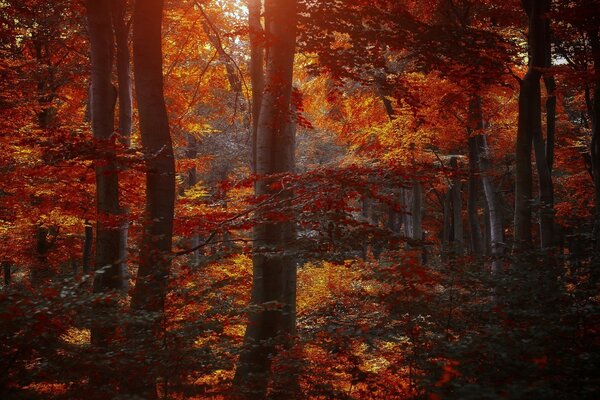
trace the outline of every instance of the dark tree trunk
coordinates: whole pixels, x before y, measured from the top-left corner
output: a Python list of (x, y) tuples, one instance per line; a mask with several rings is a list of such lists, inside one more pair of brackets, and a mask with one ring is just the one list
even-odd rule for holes
[[(119, 138), (124, 148), (129, 149), (131, 145), (132, 121), (132, 89), (129, 44), (129, 27), (126, 22), (127, 8), (127, 0), (111, 0), (112, 8), (111, 16), (116, 45), (116, 60), (118, 87), (118, 101), (119, 111), (118, 116)], [(121, 229), (121, 239), (119, 257), (121, 261), (119, 268), (122, 282), (121, 287), (122, 291), (127, 291), (129, 284), (129, 274), (127, 264), (127, 246), (128, 240), (129, 222), (126, 216), (128, 210), (122, 208), (123, 219)], [(119, 169), (123, 170), (122, 165)]]
[(7, 261), (3, 261), (5, 262), (2, 262), (3, 275), (3, 279), (5, 288), (7, 288), (10, 286), (12, 278), (11, 264)]
[[(133, 312), (146, 312), (152, 319), (133, 328), (129, 337), (138, 341), (145, 354), (150, 355), (156, 351), (159, 344), (157, 338), (165, 300), (167, 281), (170, 265), (175, 197), (175, 169), (173, 151), (163, 90), (162, 57), (162, 24), (163, 0), (145, 0), (135, 2), (133, 18), (133, 53), (135, 72), (135, 83), (140, 122), (140, 129), (146, 169), (146, 202), (144, 231), (141, 239), (139, 265), (136, 283), (131, 302)], [(156, 375), (153, 370), (156, 366), (151, 366), (141, 374), (140, 370), (128, 384), (131, 394), (148, 399), (156, 398)]]
[[(120, 211), (117, 163), (114, 145), (114, 122), (115, 92), (112, 82), (113, 53), (114, 41), (111, 20), (111, 0), (88, 0), (86, 4), (87, 8), (88, 29), (91, 51), (91, 90), (90, 107), (93, 136), (99, 152), (95, 166), (96, 184), (96, 207), (97, 211), (95, 271), (93, 283), (93, 292), (99, 294), (106, 294), (122, 288), (120, 269), (120, 258), (121, 238), (120, 227), (113, 222)], [(93, 304), (94, 317), (91, 327), (91, 343), (108, 351), (116, 329), (116, 300), (110, 297), (105, 301), (98, 301)], [(90, 377), (90, 384), (104, 396), (108, 397), (114, 394), (114, 388), (110, 384), (112, 371), (100, 367), (96, 374)]]
[(468, 194), (467, 208), (468, 214), (471, 249), (476, 258), (480, 258), (484, 254), (483, 237), (478, 212), (478, 203), (480, 187), (479, 154), (478, 133), (471, 131), (468, 139), (469, 155), (469, 171)]
[(82, 270), (83, 274), (87, 274), (90, 272), (91, 260), (93, 244), (93, 226), (86, 220), (84, 227), (84, 241), (82, 261)]
[[(528, 42), (529, 48), (529, 69), (520, 84), (518, 125), (516, 149), (515, 205), (514, 240), (515, 249), (520, 250), (529, 249), (532, 245), (532, 188), (533, 184), (531, 158), (532, 143), (537, 134), (541, 135), (541, 114), (540, 79), (542, 75), (542, 69), (546, 65), (547, 51), (546, 42), (547, 36), (544, 18), (549, 9), (550, 0), (522, 0), (523, 7), (527, 14), (529, 22)], [(545, 161), (539, 161), (540, 166), (547, 166)], [(541, 185), (548, 184), (545, 180)], [(544, 179), (544, 175), (539, 178)]]
[(594, 85), (593, 98), (591, 102), (592, 136), (590, 151), (591, 161), (591, 167), (595, 192), (595, 197), (594, 240), (595, 251), (600, 251), (600, 38), (598, 29), (595, 29), (588, 32), (590, 39), (593, 56), (594, 78)]
[[(536, 118), (536, 127), (533, 132), (533, 138), (535, 157), (539, 183), (539, 205), (540, 245), (542, 249), (548, 249), (554, 246), (554, 193), (552, 177), (552, 172), (554, 153), (555, 131), (556, 102), (555, 89), (556, 84), (553, 75), (547, 71), (542, 78), (544, 82), (547, 94), (546, 107), (546, 140), (544, 140), (542, 129), (541, 119), (538, 127)], [(544, 17), (544, 66), (549, 69), (552, 65), (551, 51), (550, 22), (546, 14)]]
[[(244, 342), (245, 348), (241, 355), (234, 381), (238, 393), (246, 398), (257, 399), (266, 398), (270, 376), (271, 362), (275, 352), (275, 340), (281, 336), (287, 336), (291, 333), (290, 318), (284, 316), (284, 310), (291, 310), (292, 304), (285, 304), (292, 292), (289, 287), (286, 296), (285, 281), (289, 283), (295, 282), (295, 265), (290, 267), (291, 260), (281, 253), (293, 242), (293, 226), (291, 222), (259, 224), (254, 230), (253, 280), (252, 302), (261, 309), (250, 314)], [(268, 56), (266, 82), (258, 122), (256, 141), (256, 173), (260, 177), (255, 186), (256, 196), (273, 195), (283, 201), (290, 193), (274, 193), (268, 175), (294, 171), (294, 129), (290, 128), (290, 105), (296, 37), (297, 0), (276, 1), (268, 1), (265, 5), (266, 28), (273, 40)], [(291, 398), (294, 394), (290, 392), (286, 398)]]
[(452, 157), (450, 161), (450, 166), (454, 172), (454, 176), (452, 180), (451, 193), (452, 214), (453, 226), (453, 232), (454, 244), (453, 249), (456, 254), (459, 255), (463, 254), (464, 250), (464, 234), (462, 216), (462, 184), (459, 175), (458, 163), (456, 157)]
[(36, 229), (36, 262), (31, 271), (30, 279), (33, 286), (36, 287), (48, 282), (54, 275), (51, 267), (48, 262), (48, 255), (50, 248), (49, 237), (49, 229), (43, 226), (38, 226)]

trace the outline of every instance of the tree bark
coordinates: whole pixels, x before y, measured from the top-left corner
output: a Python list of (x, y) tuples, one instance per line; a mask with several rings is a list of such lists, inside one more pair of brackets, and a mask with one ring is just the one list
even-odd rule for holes
[(11, 265), (9, 261), (4, 261), (3, 263), (2, 261), (3, 277), (4, 285), (5, 289), (9, 287), (11, 283), (12, 277)]
[[(127, 0), (111, 0), (111, 11), (112, 23), (116, 45), (116, 60), (118, 88), (118, 99), (119, 111), (118, 116), (119, 138), (121, 143), (126, 150), (131, 147), (132, 119), (132, 89), (129, 44), (129, 27), (126, 22), (127, 8)], [(129, 223), (127, 216), (129, 210), (121, 208), (123, 219), (121, 227), (121, 238), (119, 258), (121, 261), (119, 268), (122, 282), (121, 287), (122, 291), (127, 291), (129, 284), (129, 273), (127, 263), (127, 250)], [(121, 165), (120, 170), (125, 170)]]
[(592, 136), (590, 150), (592, 174), (595, 191), (595, 199), (594, 228), (593, 232), (594, 240), (594, 247), (596, 251), (600, 251), (600, 38), (598, 28), (588, 32), (590, 39), (593, 57), (594, 89), (591, 104)]
[(459, 255), (463, 254), (464, 250), (464, 236), (462, 216), (462, 192), (461, 188), (462, 186), (460, 178), (458, 175), (458, 163), (456, 157), (452, 157), (450, 161), (450, 166), (454, 172), (454, 176), (452, 180), (451, 193), (453, 228), (454, 244), (453, 249), (456, 254)]
[[(121, 236), (119, 227), (114, 221), (120, 212), (117, 164), (114, 146), (114, 118), (115, 94), (112, 82), (113, 52), (114, 42), (111, 21), (111, 4), (109, 0), (90, 0), (86, 1), (91, 60), (91, 86), (90, 111), (93, 135), (99, 152), (95, 167), (96, 183), (96, 204), (97, 216), (96, 231), (97, 235), (95, 261), (95, 272), (93, 282), (93, 292), (99, 294), (106, 294), (121, 288), (120, 260)], [(108, 349), (116, 328), (115, 310), (116, 300), (93, 302), (94, 318), (91, 325), (91, 344), (104, 349)], [(96, 375), (90, 377), (90, 383), (105, 396), (109, 396), (113, 393), (109, 384), (110, 372), (101, 367)]]
[[(163, 0), (145, 0), (135, 2), (133, 18), (133, 51), (136, 94), (139, 111), (140, 129), (146, 169), (146, 198), (145, 221), (140, 248), (140, 258), (137, 278), (131, 301), (131, 307), (134, 312), (144, 311), (155, 318), (134, 328), (130, 335), (139, 341), (146, 354), (152, 354), (158, 347), (157, 336), (164, 307), (172, 244), (175, 195), (175, 169), (173, 151), (163, 90), (162, 57), (162, 24)], [(148, 399), (156, 398), (156, 376), (151, 367), (130, 381), (129, 389), (132, 394)]]
[(250, 32), (249, 34), (250, 44), (250, 76), (252, 91), (252, 140), (253, 144), (252, 155), (252, 171), (256, 174), (256, 154), (257, 132), (263, 95), (265, 87), (264, 66), (265, 45), (264, 47), (265, 33), (261, 21), (261, 16), (262, 0), (249, 0), (248, 7), (248, 20)]
[(545, 23), (543, 19), (549, 8), (549, 0), (522, 0), (522, 5), (528, 16), (529, 26), (528, 38), (529, 52), (529, 67), (524, 79), (520, 82), (519, 111), (516, 150), (516, 156), (514, 244), (516, 250), (525, 250), (532, 246), (531, 220), (532, 214), (532, 176), (531, 157), (532, 143), (537, 130), (541, 131), (541, 111), (540, 88), (541, 69), (545, 66), (547, 49), (545, 45), (546, 35)]
[[(540, 245), (542, 250), (546, 250), (554, 246), (554, 191), (552, 177), (552, 172), (554, 153), (555, 131), (556, 100), (555, 93), (555, 81), (553, 76), (549, 72), (544, 72), (543, 79), (547, 91), (546, 109), (546, 140), (544, 140), (542, 131), (541, 116), (538, 125), (538, 120), (536, 116), (533, 137), (534, 151), (539, 184), (539, 207)], [(546, 69), (552, 67), (551, 52), (550, 21), (546, 14), (547, 10), (544, 11), (544, 65)]]
[(475, 137), (477, 149), (477, 161), (486, 202), (487, 216), (489, 223), (489, 229), (485, 229), (489, 234), (489, 238), (492, 258), (491, 269), (492, 274), (498, 273), (502, 265), (502, 259), (504, 252), (504, 240), (503, 221), (500, 202), (491, 173), (492, 173), (492, 156), (488, 145), (486, 136), (483, 132), (484, 126), (483, 114), (480, 97), (477, 94), (472, 100), (471, 108), (474, 127), (479, 133)]
[(84, 227), (84, 242), (82, 260), (82, 270), (83, 274), (88, 274), (90, 270), (93, 242), (93, 226), (86, 220)]
[(476, 131), (470, 129), (468, 141), (469, 153), (469, 171), (468, 194), (467, 208), (468, 214), (471, 249), (476, 258), (480, 258), (484, 254), (483, 240), (483, 236), (479, 219), (477, 203), (478, 202), (480, 186), (479, 159), (479, 154), (478, 137)]
[[(293, 226), (291, 222), (262, 223), (254, 227), (253, 286), (251, 302), (260, 309), (251, 313), (244, 341), (245, 348), (240, 357), (234, 380), (237, 392), (243, 397), (255, 399), (266, 398), (270, 376), (271, 362), (275, 352), (275, 342), (281, 334), (289, 337), (291, 317), (284, 317), (284, 310), (291, 311), (291, 304), (286, 304), (285, 281), (294, 283), (295, 268), (288, 274), (290, 259), (282, 253), (293, 239)], [(292, 88), (293, 65), (296, 42), (297, 0), (268, 0), (265, 5), (266, 28), (272, 41), (268, 56), (266, 82), (257, 126), (255, 171), (260, 178), (255, 185), (256, 196), (271, 195), (283, 200), (291, 194), (275, 192), (271, 188), (272, 180), (267, 177), (272, 174), (292, 172), (294, 168), (294, 129), (290, 129), (290, 104)], [(287, 398), (293, 397), (293, 392)]]

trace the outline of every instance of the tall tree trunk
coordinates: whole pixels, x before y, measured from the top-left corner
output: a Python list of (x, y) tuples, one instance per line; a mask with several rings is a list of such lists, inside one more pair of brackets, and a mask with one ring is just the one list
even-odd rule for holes
[(524, 79), (520, 82), (519, 111), (516, 150), (515, 202), (514, 243), (515, 249), (522, 250), (530, 248), (532, 244), (531, 224), (532, 208), (532, 176), (531, 157), (532, 143), (537, 131), (541, 132), (541, 110), (540, 87), (541, 70), (546, 64), (546, 33), (544, 17), (549, 9), (550, 0), (522, 0), (523, 7), (527, 14), (529, 22), (528, 42), (529, 48), (529, 67)]
[[(145, 224), (140, 247), (139, 265), (136, 283), (131, 302), (131, 307), (134, 312), (144, 311), (154, 318), (150, 321), (134, 328), (129, 338), (138, 340), (145, 353), (149, 355), (157, 350), (159, 343), (157, 339), (164, 306), (172, 245), (175, 196), (175, 169), (173, 151), (163, 90), (162, 57), (162, 24), (163, 0), (145, 0), (135, 2), (133, 18), (133, 51), (136, 94), (139, 111), (141, 139), (145, 156), (146, 178), (146, 197)], [(156, 375), (153, 370), (154, 364), (130, 381), (129, 388), (132, 394), (148, 399), (156, 398)]]
[[(266, 398), (270, 375), (271, 363), (275, 350), (275, 339), (291, 327), (286, 327), (282, 310), (286, 309), (284, 283), (288, 261), (281, 253), (293, 238), (293, 225), (289, 222), (282, 223), (266, 223), (256, 226), (254, 231), (253, 281), (252, 302), (261, 309), (251, 313), (245, 336), (245, 349), (241, 355), (234, 382), (240, 395), (248, 398), (259, 399)], [(290, 118), (290, 103), (292, 88), (293, 65), (296, 42), (297, 0), (268, 0), (265, 5), (266, 28), (272, 40), (267, 63), (266, 88), (263, 95), (257, 129), (256, 146), (256, 173), (260, 178), (255, 185), (255, 192), (257, 196), (272, 195), (283, 200), (289, 193), (274, 193), (268, 175), (293, 171), (294, 130), (289, 128)]]
[(248, 15), (250, 46), (250, 76), (252, 91), (252, 140), (253, 144), (252, 155), (252, 169), (256, 174), (256, 154), (257, 132), (263, 95), (265, 87), (264, 64), (265, 47), (264, 49), (265, 35), (261, 20), (261, 16), (262, 0), (249, 0), (248, 7)]
[[(118, 178), (116, 155), (114, 147), (114, 118), (115, 94), (112, 82), (113, 53), (114, 41), (111, 20), (111, 0), (88, 0), (86, 4), (91, 55), (91, 88), (90, 109), (93, 135), (100, 152), (95, 167), (96, 180), (97, 236), (96, 244), (95, 271), (93, 283), (93, 292), (99, 294), (105, 294), (121, 288), (120, 260), (121, 236), (119, 226), (114, 226), (114, 217), (120, 214)], [(94, 318), (91, 328), (91, 343), (107, 350), (116, 329), (116, 300), (94, 302)], [(103, 368), (99, 372), (90, 378), (90, 383), (105, 396), (113, 396), (109, 382), (111, 372)]]
[[(540, 208), (539, 215), (540, 237), (540, 245), (542, 249), (548, 249), (554, 246), (554, 192), (552, 178), (552, 172), (554, 153), (555, 131), (556, 98), (555, 93), (555, 80), (551, 73), (546, 72), (543, 76), (543, 80), (545, 85), (547, 94), (546, 107), (546, 140), (544, 140), (542, 129), (541, 118), (538, 127), (538, 120), (536, 117), (533, 135), (534, 150), (539, 183), (539, 200)], [(549, 69), (552, 65), (550, 20), (545, 13), (544, 18), (544, 66)]]
[[(119, 111), (118, 116), (119, 138), (124, 148), (129, 149), (131, 145), (132, 121), (132, 89), (129, 44), (129, 27), (126, 22), (127, 8), (127, 0), (111, 0), (112, 9), (111, 10), (112, 24), (115, 37), (116, 47), (116, 58), (118, 89), (118, 99)], [(119, 259), (122, 261), (119, 267), (122, 281), (121, 287), (123, 291), (127, 291), (129, 284), (129, 274), (127, 264), (127, 246), (128, 240), (129, 222), (126, 216), (128, 210), (122, 208), (123, 219), (121, 229), (121, 241)]]
[(479, 164), (479, 154), (478, 137), (474, 130), (470, 130), (468, 141), (469, 153), (469, 170), (468, 193), (467, 208), (468, 214), (471, 249), (476, 258), (480, 258), (484, 254), (483, 240), (483, 236), (477, 209), (477, 204), (479, 196), (480, 185)]
[(491, 270), (493, 275), (500, 271), (502, 264), (502, 259), (504, 252), (504, 240), (503, 221), (500, 201), (492, 175), (492, 166), (491, 162), (492, 158), (485, 134), (483, 133), (484, 125), (483, 113), (480, 96), (477, 95), (471, 100), (472, 104), (471, 109), (473, 113), (472, 116), (475, 129), (480, 133), (475, 136), (478, 156), (477, 160), (486, 202), (487, 216), (489, 223), (489, 239), (491, 248), (492, 262)]

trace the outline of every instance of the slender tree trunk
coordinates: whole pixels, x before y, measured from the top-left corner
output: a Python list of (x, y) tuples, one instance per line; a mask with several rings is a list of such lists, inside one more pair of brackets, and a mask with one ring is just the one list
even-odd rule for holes
[(445, 260), (449, 251), (450, 244), (452, 233), (452, 191), (451, 187), (449, 187), (443, 198), (443, 218), (442, 241), (442, 259)]
[(413, 238), (413, 217), (412, 213), (413, 193), (413, 187), (400, 188), (402, 201), (404, 207), (404, 211), (402, 215), (403, 227), (403, 233), (406, 238)]
[(468, 214), (471, 249), (476, 258), (480, 258), (484, 254), (483, 240), (483, 236), (478, 214), (477, 205), (480, 187), (479, 162), (479, 150), (477, 133), (471, 132), (468, 139), (469, 155), (469, 171), (468, 194), (467, 208)]
[(413, 184), (412, 195), (411, 213), (412, 215), (412, 239), (419, 241), (423, 240), (423, 229), (422, 225), (423, 211), (423, 191), (421, 182), (414, 180)]
[(93, 226), (86, 220), (84, 227), (84, 241), (82, 261), (82, 270), (83, 274), (87, 274), (90, 272), (91, 260), (93, 244)]
[[(282, 334), (289, 334), (290, 326), (286, 327), (283, 312), (290, 305), (286, 305), (284, 282), (289, 261), (281, 253), (293, 238), (291, 222), (259, 224), (254, 230), (253, 280), (252, 302), (261, 309), (251, 313), (245, 337), (245, 350), (242, 352), (234, 380), (238, 393), (246, 398), (261, 399), (266, 397), (270, 376), (271, 363), (275, 350), (275, 340)], [(255, 186), (256, 196), (273, 195), (283, 200), (289, 193), (274, 193), (271, 187), (272, 180), (267, 175), (294, 171), (294, 146), (293, 129), (289, 129), (293, 66), (296, 42), (297, 0), (270, 1), (265, 4), (265, 14), (267, 30), (273, 39), (268, 58), (266, 82), (258, 123), (256, 142), (256, 173), (260, 177)], [(290, 392), (288, 399), (295, 394)]]
[(458, 163), (456, 157), (452, 157), (450, 161), (450, 166), (454, 171), (454, 176), (452, 180), (451, 193), (453, 225), (454, 247), (455, 254), (462, 255), (464, 251), (464, 236), (462, 216), (462, 186), (460, 178), (458, 175)]
[(472, 100), (471, 107), (474, 126), (479, 133), (476, 137), (475, 135), (478, 156), (477, 161), (486, 202), (487, 218), (490, 228), (485, 230), (489, 232), (489, 239), (491, 248), (492, 262), (492, 274), (496, 274), (500, 269), (502, 265), (502, 259), (504, 251), (504, 235), (500, 199), (496, 190), (492, 175), (492, 166), (491, 162), (492, 158), (487, 142), (486, 136), (483, 132), (484, 126), (483, 114), (480, 97), (476, 96)]
[(263, 95), (265, 87), (264, 66), (264, 61), (265, 47), (264, 48), (265, 37), (264, 30), (261, 21), (261, 16), (262, 0), (249, 0), (248, 7), (248, 20), (250, 32), (249, 36), (250, 40), (250, 77), (252, 89), (252, 139), (253, 143), (252, 158), (252, 169), (256, 174), (256, 154), (257, 132)]
[[(159, 343), (156, 336), (159, 332), (164, 306), (172, 245), (175, 196), (175, 170), (173, 150), (163, 90), (162, 57), (162, 24), (163, 0), (145, 0), (135, 2), (133, 18), (133, 52), (137, 103), (139, 108), (140, 130), (146, 166), (146, 197), (145, 224), (140, 247), (140, 259), (136, 283), (131, 302), (131, 307), (134, 312), (144, 311), (153, 317), (150, 322), (144, 323), (130, 331), (130, 338), (138, 340), (146, 355), (150, 355), (158, 349)], [(143, 371), (138, 371), (134, 379), (130, 380), (129, 389), (132, 394), (148, 399), (156, 398), (156, 374), (153, 369), (158, 366), (151, 365)]]
[[(118, 89), (118, 99), (119, 111), (118, 116), (119, 138), (124, 148), (129, 149), (131, 145), (132, 121), (132, 89), (129, 44), (129, 27), (126, 22), (127, 8), (127, 0), (111, 0), (112, 9), (111, 10), (112, 23), (116, 45), (116, 58)], [(121, 287), (122, 291), (127, 291), (129, 284), (129, 273), (127, 263), (127, 251), (129, 224), (127, 216), (129, 210), (121, 208), (123, 219), (121, 229), (121, 238), (119, 258), (122, 261), (119, 267), (122, 282)], [(122, 165), (119, 169), (123, 170)]]
[(3, 261), (2, 264), (3, 274), (3, 278), (5, 289), (9, 287), (11, 283), (12, 278), (11, 263), (7, 261)]

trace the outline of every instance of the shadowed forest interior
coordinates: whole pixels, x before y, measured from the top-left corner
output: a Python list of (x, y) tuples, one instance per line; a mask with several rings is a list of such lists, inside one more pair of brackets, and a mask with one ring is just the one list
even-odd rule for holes
[(0, 0), (0, 399), (282, 399), (473, 399), (600, 399), (600, 0)]

